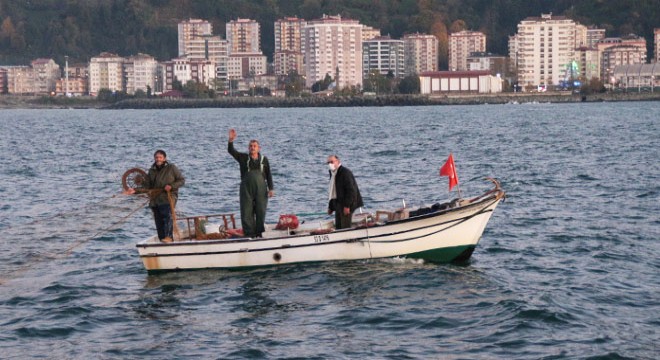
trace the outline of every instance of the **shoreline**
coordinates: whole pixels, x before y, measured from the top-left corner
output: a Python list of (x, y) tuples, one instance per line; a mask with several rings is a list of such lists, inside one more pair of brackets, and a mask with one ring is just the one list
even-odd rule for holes
[(631, 93), (613, 92), (591, 94), (587, 95), (555, 92), (547, 93), (514, 93), (480, 94), (422, 95), (391, 95), (343, 97), (339, 96), (317, 96), (284, 98), (266, 97), (222, 97), (211, 99), (153, 98), (145, 99), (128, 99), (113, 103), (106, 103), (90, 97), (67, 98), (59, 97), (21, 96), (6, 95), (0, 96), (0, 109), (174, 109), (197, 108), (277, 108), (306, 107), (356, 107), (466, 105), (541, 103), (576, 103), (642, 101), (660, 101), (660, 92)]

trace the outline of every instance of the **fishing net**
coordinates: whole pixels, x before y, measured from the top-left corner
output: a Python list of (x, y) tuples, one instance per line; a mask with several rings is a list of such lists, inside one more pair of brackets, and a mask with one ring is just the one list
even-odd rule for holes
[(148, 200), (141, 198), (130, 198), (128, 202), (125, 196), (115, 194), (95, 202), (79, 205), (74, 209), (34, 220), (26, 223), (2, 229), (3, 235), (11, 239), (29, 239), (29, 241), (9, 242), (2, 245), (12, 245), (1, 249), (4, 260), (0, 264), (0, 285), (43, 263), (68, 257), (77, 249), (93, 239), (97, 239), (118, 227), (146, 205)]

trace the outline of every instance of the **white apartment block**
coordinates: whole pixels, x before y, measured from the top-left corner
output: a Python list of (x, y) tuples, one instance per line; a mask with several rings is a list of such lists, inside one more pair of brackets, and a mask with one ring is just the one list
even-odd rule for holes
[(486, 51), (486, 35), (480, 32), (470, 31), (461, 31), (449, 35), (449, 69), (452, 71), (463, 71), (467, 70), (467, 58), (473, 53), (477, 52), (481, 53)]
[(306, 24), (305, 20), (295, 17), (288, 17), (276, 21), (274, 25), (275, 46), (274, 59), (274, 69), (276, 75), (286, 75), (295, 70), (299, 74), (304, 75), (304, 51), (305, 47), (303, 33), (303, 29)]
[(356, 20), (342, 19), (340, 15), (330, 16), (324, 15), (323, 18), (311, 21), (304, 27), (305, 49), (305, 60), (306, 86), (310, 87), (316, 82), (323, 79), (328, 75), (334, 79), (336, 88), (341, 89), (353, 86), (362, 87), (362, 25)]
[(502, 76), (506, 73), (507, 61), (506, 57), (485, 52), (473, 52), (467, 59), (467, 71), (481, 71), (488, 70), (492, 75), (496, 75)]
[(655, 28), (654, 31), (654, 58), (656, 63), (660, 63), (660, 28)]
[(233, 55), (229, 57), (227, 68), (227, 75), (230, 80), (245, 78), (250, 78), (255, 76), (264, 75), (267, 73), (267, 57), (259, 53), (253, 54)]
[(191, 40), (190, 40), (186, 57), (190, 59), (203, 59), (211, 61), (215, 66), (215, 78), (225, 81), (227, 77), (228, 49), (228, 41), (223, 39), (219, 36), (203, 35), (205, 36), (199, 36)]
[(260, 25), (255, 20), (238, 18), (237, 20), (232, 20), (226, 24), (226, 37), (229, 47), (229, 55), (240, 54), (248, 54), (261, 53), (260, 42)]
[(178, 57), (187, 56), (191, 51), (192, 41), (199, 37), (212, 35), (212, 26), (208, 21), (199, 19), (189, 19), (189, 20), (178, 23)]
[(112, 91), (123, 91), (124, 87), (123, 76), (123, 68), (124, 58), (112, 53), (102, 52), (101, 54), (90, 59), (89, 70), (89, 91), (91, 96), (96, 96), (101, 89), (108, 89)]
[(415, 34), (409, 34), (404, 36), (405, 62), (406, 62), (405, 71), (406, 75), (419, 74), (423, 72), (434, 71), (438, 71), (438, 40), (434, 35), (422, 34), (417, 33)]
[(362, 42), (373, 39), (377, 37), (380, 37), (381, 35), (380, 29), (376, 29), (372, 27), (364, 25), (363, 24), (362, 33)]
[(156, 91), (158, 63), (153, 57), (145, 54), (139, 54), (137, 55), (126, 58), (124, 64), (125, 90), (127, 94), (135, 94), (136, 90), (141, 90), (146, 93), (150, 90), (152, 93)]
[(363, 66), (363, 76), (365, 79), (370, 72), (377, 71), (383, 75), (387, 75), (391, 71), (395, 77), (400, 78), (405, 77), (405, 65), (404, 44), (403, 40), (396, 40), (392, 39), (388, 36), (383, 37), (377, 37), (362, 42)]
[(215, 66), (210, 60), (202, 59), (190, 59), (186, 57), (179, 57), (162, 63), (163, 91), (173, 90), (173, 85), (175, 80), (179, 82), (184, 86), (191, 80), (211, 87), (215, 77)]
[(518, 50), (509, 56), (518, 60), (517, 73), (518, 83), (522, 86), (542, 86), (557, 85), (564, 80), (570, 65), (575, 59), (575, 45), (576, 23), (572, 20), (562, 16), (552, 16), (552, 14), (542, 14), (541, 17), (528, 17), (518, 25), (518, 31), (514, 41), (518, 42), (514, 47)]
[(39, 58), (31, 62), (31, 65), (35, 73), (35, 77), (34, 92), (37, 94), (49, 94), (55, 91), (56, 87), (56, 81), (60, 78), (61, 74), (60, 66), (52, 59)]

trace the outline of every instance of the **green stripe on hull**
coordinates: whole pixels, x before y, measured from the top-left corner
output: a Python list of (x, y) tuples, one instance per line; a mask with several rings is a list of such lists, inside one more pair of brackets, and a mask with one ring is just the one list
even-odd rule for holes
[(441, 263), (445, 263), (455, 261), (464, 261), (469, 259), (475, 247), (474, 245), (467, 245), (465, 246), (461, 246), (442, 248), (424, 251), (405, 255), (409, 258), (421, 259), (432, 262)]

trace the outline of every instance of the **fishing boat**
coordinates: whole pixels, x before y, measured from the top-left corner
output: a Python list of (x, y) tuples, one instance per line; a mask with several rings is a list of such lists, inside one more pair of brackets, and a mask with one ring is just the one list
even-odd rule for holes
[(494, 184), (494, 188), (476, 197), (469, 199), (460, 198), (446, 203), (412, 209), (403, 208), (390, 211), (380, 210), (373, 214), (354, 214), (352, 228), (337, 230), (333, 229), (332, 221), (294, 224), (291, 218), (281, 216), (278, 225), (266, 224), (266, 230), (260, 238), (244, 238), (236, 227), (235, 214), (214, 214), (182, 218), (178, 221), (185, 224), (177, 241), (162, 244), (156, 236), (145, 239), (136, 245), (140, 257), (146, 269), (152, 271), (216, 268), (246, 268), (312, 262), (360, 260), (399, 257), (419, 259), (430, 262), (447, 262), (464, 261), (470, 258), (494, 210), (506, 195), (497, 180), (488, 178)]

